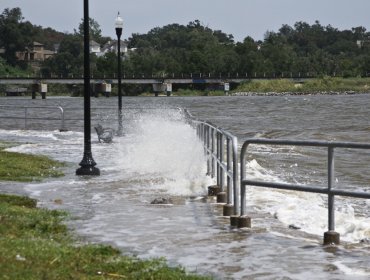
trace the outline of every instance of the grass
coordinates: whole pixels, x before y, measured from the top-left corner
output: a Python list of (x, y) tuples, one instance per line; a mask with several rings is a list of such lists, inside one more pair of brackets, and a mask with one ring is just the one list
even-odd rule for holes
[[(223, 96), (225, 95), (224, 91), (218, 90), (202, 90), (184, 89), (180, 89), (176, 91), (174, 91), (172, 92), (172, 96)], [(154, 96), (154, 93), (149, 92), (145, 92), (139, 95), (142, 96), (150, 96), (148, 97)], [(159, 94), (162, 96), (166, 96), (166, 94), (167, 93), (163, 92)]]
[[(147, 260), (141, 260), (135, 257), (123, 256), (120, 251), (110, 246), (84, 244), (69, 232), (64, 222), (68, 214), (62, 211), (37, 208), (37, 201), (29, 198), (4, 194), (0, 194), (0, 279), (59, 279), (171, 279), (209, 279), (211, 278), (188, 274), (182, 267), (169, 267), (163, 258)], [(15, 181), (21, 181), (40, 180), (46, 177), (63, 175), (55, 169), (63, 164), (53, 161), (46, 157), (14, 153), (4, 151), (5, 148), (14, 145), (9, 143), (0, 142), (0, 180)]]
[(23, 154), (19, 153), (5, 151), (4, 149), (11, 144), (5, 143), (0, 143), (0, 180), (9, 181), (17, 181), (24, 182), (39, 181), (46, 177), (59, 177), (64, 175), (59, 169), (65, 164), (52, 160), (45, 156)]
[(36, 201), (28, 198), (0, 194), (0, 279), (210, 279), (205, 277), (187, 274), (182, 267), (169, 267), (163, 259), (141, 260), (134, 257), (122, 256), (120, 252), (110, 246), (100, 245), (89, 245), (77, 246), (75, 241), (63, 223), (67, 213), (59, 211), (36, 208)]
[(238, 92), (294, 92), (298, 93), (329, 92), (352, 92), (361, 93), (370, 92), (370, 78), (350, 78), (328, 77), (324, 77), (307, 80), (302, 83), (297, 84), (295, 81), (288, 79), (259, 80), (254, 80), (243, 83), (234, 91)]

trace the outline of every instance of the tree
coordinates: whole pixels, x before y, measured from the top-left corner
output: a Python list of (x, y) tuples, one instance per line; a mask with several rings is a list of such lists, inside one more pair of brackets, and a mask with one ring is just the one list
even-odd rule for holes
[[(95, 20), (91, 18), (89, 18), (89, 31), (90, 39), (93, 40), (94, 40), (100, 43), (100, 41), (102, 38), (101, 30), (100, 27), (99, 23)], [(81, 22), (79, 25), (78, 30), (74, 29), (75, 35), (80, 35), (78, 36), (83, 37), (84, 33), (84, 21), (83, 18)]]
[(6, 50), (4, 56), (7, 62), (12, 65), (17, 65), (16, 52), (19, 51), (23, 51), (26, 47), (31, 45), (33, 32), (32, 31), (32, 25), (28, 22), (22, 22), (23, 18), (22, 13), (20, 8), (16, 8), (10, 9), (6, 8), (0, 16), (0, 47), (2, 47)]
[(43, 71), (43, 75), (50, 75), (54, 73), (65, 77), (73, 75), (76, 76), (82, 74), (83, 57), (83, 53), (82, 42), (80, 37), (76, 35), (69, 35), (64, 38), (60, 44), (59, 50), (57, 54), (45, 61), (42, 66)]

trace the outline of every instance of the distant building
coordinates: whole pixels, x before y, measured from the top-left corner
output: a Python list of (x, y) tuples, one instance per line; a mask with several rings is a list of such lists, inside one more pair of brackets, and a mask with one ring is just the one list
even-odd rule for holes
[(16, 52), (16, 56), (18, 60), (33, 62), (41, 62), (55, 55), (55, 51), (48, 50), (44, 49), (44, 45), (40, 43), (34, 41), (32, 47), (28, 47), (25, 51), (20, 51)]
[(61, 43), (58, 43), (54, 44), (54, 49), (55, 53), (58, 53), (59, 52), (60, 44)]
[[(101, 49), (100, 53), (96, 55), (101, 56), (102, 56), (109, 52), (112, 52), (117, 53), (118, 51), (118, 41), (116, 40), (111, 40), (113, 41), (108, 41)], [(120, 45), (120, 50), (121, 54), (123, 54), (127, 53), (127, 43), (121, 40)]]
[(90, 53), (93, 53), (97, 55), (101, 52), (100, 44), (99, 44), (96, 42), (92, 40), (90, 42)]
[(357, 40), (356, 43), (359, 48), (361, 48), (365, 46), (366, 44), (367, 46), (370, 45), (370, 39), (368, 40)]

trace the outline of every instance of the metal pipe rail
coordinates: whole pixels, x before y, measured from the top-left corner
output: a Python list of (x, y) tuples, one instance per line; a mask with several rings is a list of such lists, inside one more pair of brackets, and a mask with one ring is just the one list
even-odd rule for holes
[[(207, 158), (207, 175), (209, 175), (213, 178), (216, 177), (218, 192), (221, 194), (225, 193), (227, 199), (221, 198), (217, 202), (224, 202), (228, 203), (224, 207), (224, 216), (239, 215), (239, 211), (240, 207), (239, 202), (240, 191), (239, 184), (238, 159), (238, 142), (237, 137), (226, 131), (208, 122), (195, 119), (186, 109), (184, 113), (196, 127), (198, 137), (202, 141), (205, 154)], [(226, 177), (226, 193), (225, 190), (225, 175)]]
[(0, 115), (0, 119), (24, 119), (24, 128), (27, 129), (28, 127), (28, 120), (46, 120), (46, 118), (44, 117), (30, 117), (29, 114), (29, 110), (32, 109), (42, 109), (55, 110), (53, 109), (59, 110), (60, 114), (60, 118), (52, 118), (48, 117), (47, 120), (60, 120), (60, 129), (59, 129), (61, 132), (66, 131), (65, 126), (65, 118), (64, 109), (60, 106), (26, 106), (6, 105), (0, 105), (0, 110), (12, 109), (12, 110), (16, 109), (20, 109), (23, 110), (23, 116), (6, 116)]
[[(83, 112), (81, 107), (68, 107), (64, 108), (61, 106), (29, 106), (7, 105), (0, 105), (0, 118), (5, 120), (9, 119), (18, 120), (24, 120), (24, 129), (29, 129), (29, 120), (52, 121), (60, 121), (60, 126), (59, 130), (62, 132), (67, 130), (65, 126), (66, 121), (79, 121), (83, 120), (83, 116), (66, 117), (68, 111), (81, 111), (81, 115)], [(92, 121), (101, 121), (102, 117), (99, 117), (100, 112), (106, 113), (109, 111), (116, 115), (118, 111), (116, 107), (110, 107), (107, 106), (103, 107), (91, 107), (92, 113), (96, 113), (92, 117)], [(125, 108), (124, 112), (127, 118), (127, 112), (134, 116), (133, 112), (145, 112), (159, 110), (164, 110), (160, 108), (143, 108)], [(45, 110), (51, 111), (52, 110), (59, 110), (60, 114), (60, 117), (52, 117), (38, 116), (45, 112)], [(168, 110), (172, 110), (177, 112), (180, 114), (184, 114), (184, 110), (178, 107), (174, 107), (172, 108), (165, 108)], [(32, 114), (32, 110), (36, 110), (40, 109), (41, 113), (36, 116), (29, 116)], [(119, 117), (112, 118), (112, 116), (108, 116), (110, 121), (117, 121)], [(17, 114), (17, 110), (21, 111)], [(11, 112), (11, 114), (7, 114), (7, 112)]]
[[(362, 149), (370, 149), (370, 144), (361, 143), (341, 142), (309, 141), (280, 140), (266, 139), (255, 139), (247, 139), (242, 146), (240, 157), (240, 173), (241, 199), (240, 203), (241, 207), (240, 212), (240, 217), (246, 217), (246, 186), (251, 186), (290, 190), (323, 194), (328, 194), (328, 231), (324, 235), (324, 244), (339, 244), (339, 234), (335, 232), (335, 217), (334, 204), (335, 196), (344, 196), (348, 197), (370, 199), (370, 193), (335, 190), (333, 189), (334, 175), (334, 149), (339, 148)], [(328, 162), (327, 172), (328, 180), (327, 187), (313, 187), (301, 185), (280, 183), (258, 181), (252, 180), (247, 180), (246, 175), (246, 157), (247, 149), (250, 144), (265, 145), (297, 146), (316, 147), (320, 147), (327, 148)]]

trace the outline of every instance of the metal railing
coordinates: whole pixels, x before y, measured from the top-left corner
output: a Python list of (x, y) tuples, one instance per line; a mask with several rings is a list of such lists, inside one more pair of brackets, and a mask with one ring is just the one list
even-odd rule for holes
[[(334, 72), (329, 72), (323, 73), (310, 71), (298, 72), (285, 71), (267, 72), (214, 72), (204, 71), (206, 72), (182, 73), (162, 73), (158, 74), (152, 73), (142, 73), (128, 72), (122, 73), (121, 78), (124, 79), (172, 79), (208, 79), (206, 78), (215, 79), (258, 79), (291, 78), (295, 79), (306, 78), (317, 78), (322, 76), (323, 74), (332, 77), (344, 77), (345, 75), (344, 71)], [(83, 80), (83, 73), (78, 74), (68, 73), (52, 73), (47, 75), (42, 75), (40, 74), (32, 76), (10, 76), (9, 74), (0, 76), (0, 83), (6, 83), (6, 79), (30, 80), (34, 80), (38, 81), (47, 79), (56, 81), (60, 79), (78, 79)], [(103, 80), (115, 80), (118, 76), (114, 73), (111, 75), (92, 73), (90, 79)], [(369, 71), (356, 74), (362, 77), (367, 77), (370, 75)]]
[[(335, 233), (335, 215), (334, 206), (335, 196), (344, 196), (348, 197), (370, 199), (370, 193), (350, 191), (338, 190), (333, 189), (334, 177), (334, 150), (339, 148), (360, 149), (370, 149), (370, 144), (360, 143), (338, 142), (310, 141), (275, 140), (269, 139), (250, 139), (245, 141), (242, 147), (240, 157), (240, 175), (241, 197), (240, 205), (241, 205), (240, 213), (241, 217), (246, 216), (246, 186), (252, 186), (279, 189), (325, 194), (328, 196), (328, 232), (324, 234), (328, 234)], [(318, 147), (327, 148), (327, 187), (317, 187), (293, 184), (280, 183), (260, 181), (250, 180), (246, 179), (246, 157), (247, 149), (250, 144), (265, 145), (295, 146)], [(339, 243), (339, 234), (336, 233), (334, 239), (332, 239), (328, 236), (327, 241), (325, 235), (324, 236), (324, 244)]]
[[(0, 112), (5, 112), (5, 114), (0, 114), (0, 119), (7, 119), (24, 120), (24, 129), (29, 129), (29, 120), (50, 121), (60, 121), (60, 126), (59, 131), (66, 131), (65, 126), (65, 122), (64, 109), (60, 106), (28, 106), (6, 105), (0, 105)], [(56, 111), (59, 113), (59, 117), (52, 116), (50, 115), (46, 116), (46, 111)], [(30, 113), (36, 110), (38, 111), (37, 115)]]
[(237, 137), (226, 131), (208, 122), (196, 119), (190, 115), (188, 111), (185, 110), (184, 112), (196, 127), (198, 137), (202, 141), (207, 161), (207, 174), (213, 178), (216, 178), (217, 186), (216, 184), (218, 198), (218, 202), (223, 203), (227, 203), (224, 207), (224, 216), (239, 215), (239, 211), (240, 207), (239, 202), (240, 192), (239, 183), (238, 160), (238, 142)]
[[(21, 127), (25, 129), (35, 129), (35, 124), (30, 122), (33, 121), (37, 122), (38, 128), (42, 128), (44, 129), (54, 127), (46, 124), (55, 121), (60, 122), (59, 127), (59, 131), (67, 131), (67, 129), (75, 129), (83, 125), (83, 108), (79, 107), (46, 106), (30, 106), (8, 105), (0, 105), (0, 120), (11, 120), (20, 121), (11, 126), (10, 122), (6, 127), (13, 129), (16, 127)], [(118, 110), (117, 106), (100, 106), (91, 108), (91, 122), (108, 122), (107, 125), (110, 125), (114, 122), (118, 122)], [(177, 107), (169, 108), (147, 108), (143, 107), (139, 108), (129, 108), (124, 108), (123, 114), (125, 120), (131, 120), (136, 118), (142, 114), (161, 110), (167, 113), (172, 110), (177, 113), (179, 113), (179, 120), (183, 110)]]

